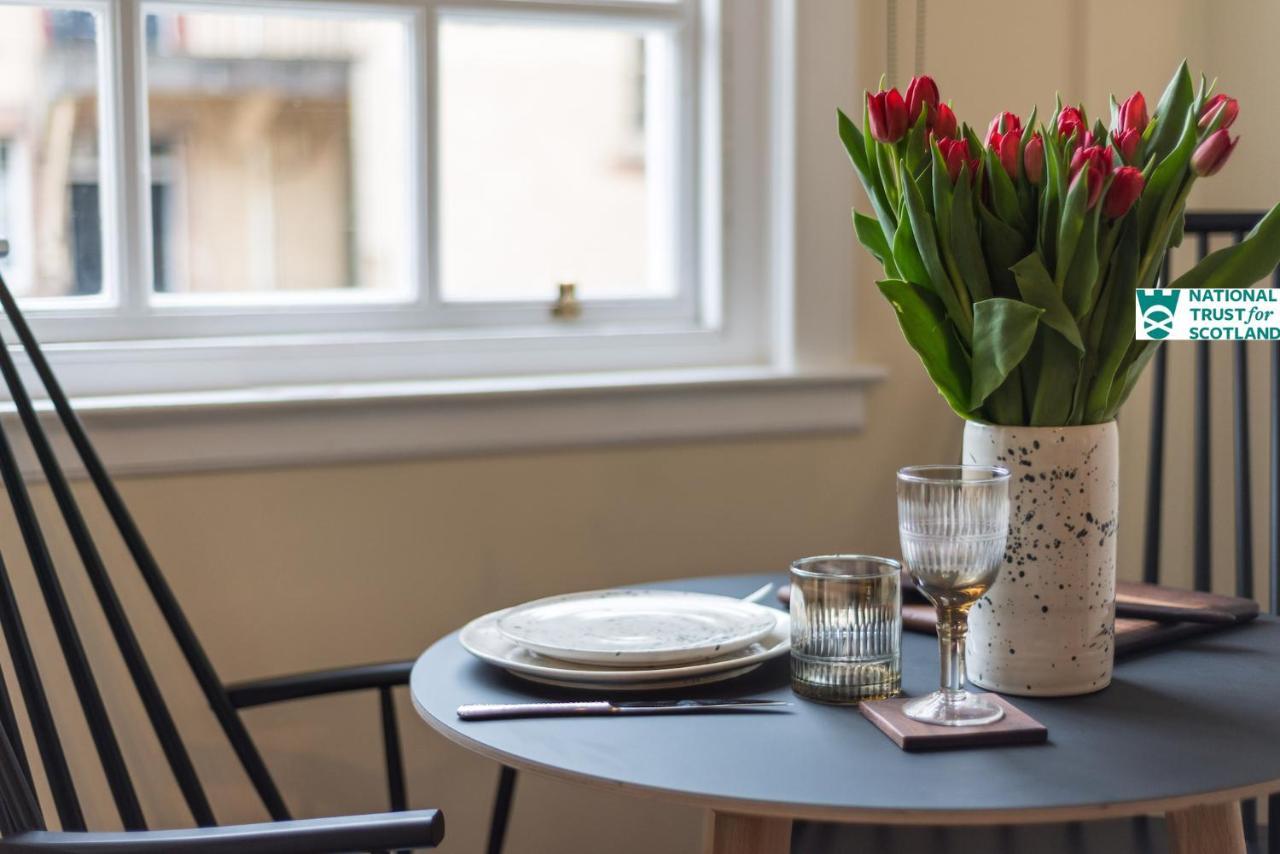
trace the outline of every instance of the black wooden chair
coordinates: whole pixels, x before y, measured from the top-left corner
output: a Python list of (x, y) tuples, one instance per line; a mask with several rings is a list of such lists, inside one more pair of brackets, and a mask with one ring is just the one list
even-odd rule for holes
[[(80, 797), (55, 720), (53, 700), (37, 662), (27, 628), (35, 603), (21, 604), (9, 570), (0, 552), (0, 617), (12, 685), (0, 677), (0, 852), (171, 852), (181, 854), (338, 852), (436, 847), (444, 835), (444, 817), (438, 810), (406, 810), (404, 773), (391, 689), (407, 682), (411, 662), (354, 667), (226, 686), (219, 678), (132, 517), (59, 384), (6, 284), (0, 277), (0, 305), (54, 407), (58, 419), (233, 750), (272, 822), (220, 827), (213, 808), (86, 521), (6, 343), (0, 339), (0, 373), (136, 692), (196, 827), (184, 830), (148, 830), (144, 812), (63, 585), (83, 583), (77, 570), (56, 566), (8, 435), (0, 428), (0, 475), (76, 696), (124, 832), (88, 832)], [(355, 690), (376, 690), (379, 694), (391, 810), (385, 814), (294, 820), (240, 716), (243, 708)], [(501, 846), (514, 776), (504, 768), (490, 846)], [(36, 792), (32, 768), (38, 757), (60, 830), (50, 832)], [(21, 736), (11, 686), (24, 707), (35, 750), (30, 754)]]
[[(1233, 405), (1232, 409), (1234, 553), (1234, 595), (1254, 599), (1255, 562), (1253, 544), (1253, 492), (1250, 435), (1250, 386), (1246, 341), (1232, 344)], [(1209, 341), (1183, 345), (1194, 347), (1193, 494), (1192, 569), (1195, 590), (1211, 591), (1211, 528), (1213, 504), (1211, 497), (1211, 366)], [(1169, 367), (1167, 346), (1157, 350), (1153, 368), (1143, 556), (1143, 581), (1161, 584), (1161, 544)], [(1267, 344), (1270, 360), (1268, 500), (1268, 552), (1269, 602), (1262, 603), (1266, 612), (1280, 615), (1280, 343)], [(1185, 234), (1194, 238), (1197, 257), (1202, 260), (1209, 252), (1213, 236), (1231, 236), (1238, 243), (1260, 220), (1262, 213), (1188, 213)], [(1280, 794), (1269, 797), (1270, 826), (1267, 840), (1260, 840), (1256, 801), (1244, 801), (1242, 807), (1246, 837), (1251, 849), (1280, 854)], [(1272, 275), (1271, 287), (1280, 288), (1280, 268)]]
[[(1003, 854), (1153, 854), (1167, 850), (1161, 820), (1120, 820), (1085, 824), (1078, 823), (991, 828), (920, 828), (839, 826), (797, 823), (793, 854), (833, 854), (838, 851), (866, 850), (886, 854), (966, 854), (972, 850)], [(1194, 527), (1191, 536), (1194, 589), (1211, 590), (1211, 382), (1209, 341), (1163, 345), (1153, 358), (1145, 517), (1143, 521), (1143, 580), (1152, 584), (1167, 581), (1160, 573), (1170, 346), (1194, 347), (1193, 490)], [(1249, 411), (1249, 379), (1246, 342), (1235, 342), (1232, 349), (1233, 387), (1232, 423), (1234, 460), (1235, 595), (1254, 599), (1253, 503)], [(1280, 343), (1271, 343), (1270, 409), (1269, 510), (1269, 600), (1263, 610), (1280, 615)], [(1208, 255), (1213, 238), (1226, 236), (1238, 242), (1260, 220), (1262, 213), (1187, 213), (1185, 233), (1199, 259)], [(1242, 803), (1246, 838), (1252, 853), (1280, 854), (1280, 794), (1269, 798), (1270, 825), (1266, 840), (1261, 839), (1255, 801)], [(1272, 286), (1280, 289), (1280, 272), (1273, 272)], [(1168, 282), (1171, 260), (1166, 256), (1164, 280)]]

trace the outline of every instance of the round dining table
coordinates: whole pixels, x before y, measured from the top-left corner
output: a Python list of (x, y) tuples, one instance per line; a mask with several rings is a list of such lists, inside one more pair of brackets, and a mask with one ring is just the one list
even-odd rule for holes
[[(790, 850), (792, 819), (884, 825), (997, 825), (1096, 820), (1164, 813), (1175, 854), (1242, 854), (1246, 851), (1239, 802), (1280, 790), (1280, 620), (1264, 618), (1118, 661), (1112, 685), (1096, 694), (1067, 698), (1012, 698), (1015, 705), (1048, 727), (1046, 744), (905, 753), (853, 707), (817, 704), (793, 695), (789, 686), (789, 663), (785, 655), (731, 681), (673, 692), (681, 698), (762, 697), (792, 701), (785, 710), (750, 713), (614, 717), (578, 717), (461, 721), (456, 712), (459, 705), (611, 698), (529, 683), (469, 656), (453, 632), (427, 649), (412, 668), (411, 693), (416, 708), (430, 727), (464, 748), (519, 770), (708, 809), (706, 850), (715, 854), (782, 854)], [(908, 632), (903, 639), (903, 690), (915, 696), (936, 688), (939, 670), (936, 639)], [(747, 575), (671, 581), (649, 586), (741, 596), (780, 576)]]

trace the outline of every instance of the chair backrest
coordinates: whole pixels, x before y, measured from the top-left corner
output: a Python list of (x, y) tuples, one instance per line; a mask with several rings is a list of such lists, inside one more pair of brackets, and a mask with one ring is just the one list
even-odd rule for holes
[[(1193, 491), (1192, 573), (1195, 590), (1207, 591), (1211, 589), (1212, 545), (1212, 443), (1210, 345), (1208, 341), (1172, 345), (1194, 347), (1193, 456)], [(1250, 443), (1249, 370), (1246, 341), (1232, 343), (1233, 402), (1232, 407), (1233, 448), (1235, 595), (1254, 599), (1253, 490)], [(1143, 554), (1143, 581), (1161, 582), (1161, 544), (1169, 374), (1169, 345), (1164, 343), (1156, 353), (1152, 373), (1151, 406)], [(1269, 610), (1280, 614), (1280, 414), (1280, 343), (1268, 343), (1271, 362), (1270, 390), (1269, 497)], [(1223, 235), (1238, 242), (1261, 220), (1261, 213), (1191, 213), (1186, 216), (1185, 234), (1199, 260), (1209, 254), (1212, 238)], [(1271, 285), (1280, 288), (1280, 268), (1273, 273)], [(1163, 262), (1166, 282), (1170, 268), (1170, 257)]]
[[(280, 793), (117, 489), (77, 417), (6, 283), (0, 276), (0, 304), (75, 451), (198, 684), (269, 814), (278, 821), (289, 817)], [(196, 823), (204, 827), (217, 824), (212, 807), (59, 460), (44, 429), (6, 341), (0, 338), (0, 372), (70, 538), (164, 755)], [(74, 569), (56, 566), (8, 434), (0, 423), (0, 475), (77, 700), (124, 828), (144, 829), (146, 820), (63, 585), (82, 582)], [(86, 830), (81, 803), (27, 629), (35, 603), (20, 604), (5, 558), (0, 550), (0, 623), (19, 700), (23, 704), (61, 828), (68, 830)], [(45, 820), (34, 793), (31, 758), (22, 743), (9, 687), (0, 680), (0, 833), (44, 828)]]

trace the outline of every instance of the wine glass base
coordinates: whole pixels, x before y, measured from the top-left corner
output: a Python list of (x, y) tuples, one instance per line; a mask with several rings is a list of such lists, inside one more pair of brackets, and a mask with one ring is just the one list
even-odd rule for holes
[(903, 708), (903, 713), (909, 718), (923, 723), (944, 726), (974, 726), (993, 723), (1003, 718), (1004, 710), (995, 704), (967, 691), (938, 691), (907, 703)]

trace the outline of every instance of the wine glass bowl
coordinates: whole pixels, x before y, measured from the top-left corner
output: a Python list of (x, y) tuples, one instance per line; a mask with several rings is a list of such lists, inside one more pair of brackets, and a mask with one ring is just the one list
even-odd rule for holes
[(997, 580), (1008, 533), (1008, 470), (998, 466), (934, 465), (906, 467), (898, 472), (899, 535), (904, 562), (918, 589), (936, 606), (941, 659), (941, 690), (907, 704), (903, 712), (910, 718), (927, 723), (950, 726), (977, 725), (997, 721), (1004, 715), (1000, 707), (964, 689), (964, 647), (969, 609)]

